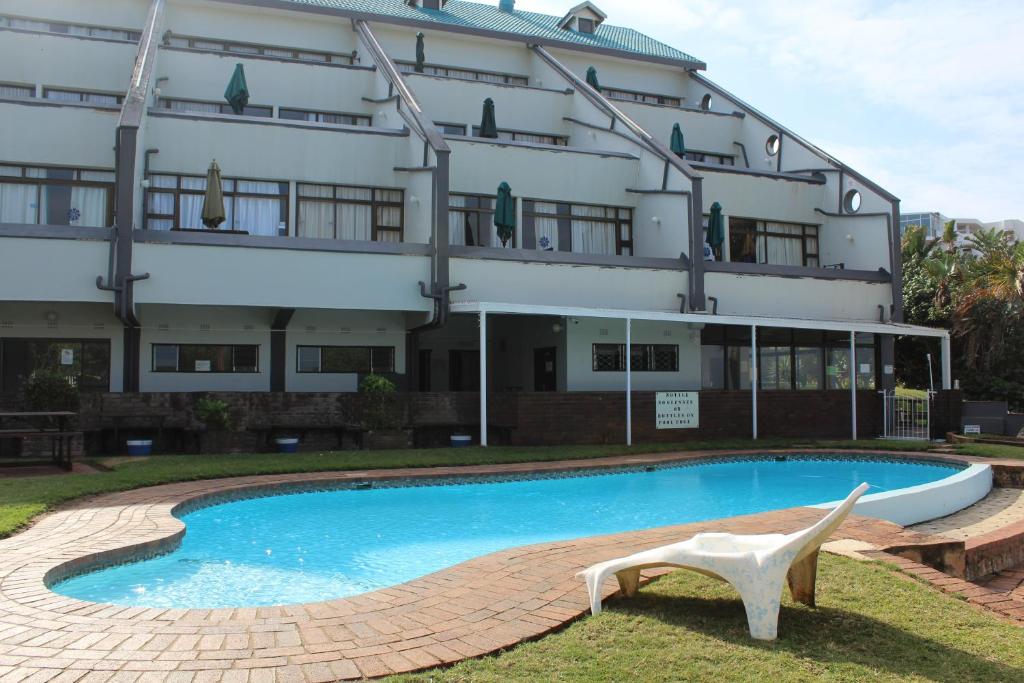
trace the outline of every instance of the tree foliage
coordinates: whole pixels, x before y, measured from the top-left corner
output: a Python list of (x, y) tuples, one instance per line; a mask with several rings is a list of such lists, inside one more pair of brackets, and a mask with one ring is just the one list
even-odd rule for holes
[[(905, 320), (913, 324), (948, 327), (951, 331), (953, 370), (968, 398), (1006, 400), (1015, 408), (1024, 408), (1024, 243), (1015, 242), (1011, 234), (993, 229), (981, 231), (968, 237), (962, 247), (957, 244), (951, 222), (940, 240), (929, 242), (922, 228), (913, 226), (908, 229), (902, 241), (904, 310)], [(936, 352), (927, 341), (904, 339), (897, 345), (899, 380), (915, 386), (928, 385), (926, 354)]]

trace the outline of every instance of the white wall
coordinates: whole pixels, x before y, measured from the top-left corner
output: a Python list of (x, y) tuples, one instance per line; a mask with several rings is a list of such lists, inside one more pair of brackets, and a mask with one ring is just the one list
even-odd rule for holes
[(69, 106), (33, 106), (0, 102), (0, 157), (3, 161), (28, 164), (78, 166), (113, 170), (115, 133), (119, 114), (117, 110), (101, 110)]
[(406, 329), (404, 315), (394, 312), (352, 311), (326, 311), (300, 310), (295, 313), (289, 325), (287, 333), (287, 350), (285, 360), (287, 390), (297, 392), (325, 392), (356, 391), (358, 387), (358, 375), (353, 373), (335, 374), (297, 373), (297, 346), (391, 346), (395, 348), (395, 372), (404, 375), (406, 364), (405, 353)]
[(448, 66), (454, 66), (527, 76), (531, 75), (531, 56), (525, 42), (498, 40), (424, 29), (374, 23), (372, 27), (377, 38), (392, 60), (415, 61), (416, 32), (422, 31), (425, 35), (424, 46), (427, 63)]
[(549, 47), (549, 52), (580, 77), (585, 77), (589, 66), (593, 65), (597, 69), (599, 82), (602, 87), (621, 89), (681, 97), (686, 97), (687, 83), (689, 79), (685, 70), (679, 67), (627, 60), (605, 55), (589, 54)]
[(96, 277), (100, 275), (106, 278), (110, 245), (107, 241), (89, 240), (41, 239), (4, 237), (0, 242), (0, 299), (8, 301), (51, 301), (112, 303), (112, 294), (96, 288)]
[(137, 243), (134, 248), (134, 271), (152, 273), (152, 278), (135, 284), (135, 298), (138, 303), (168, 303), (344, 309), (362, 309), (430, 311), (430, 301), (420, 296), (417, 281), (429, 281), (429, 258), (425, 256), (365, 254), (194, 245)]
[[(679, 372), (632, 372), (632, 388), (639, 391), (680, 390), (700, 390), (701, 384), (700, 331), (689, 324), (648, 321), (633, 321), (630, 341), (635, 344), (667, 344), (679, 346)], [(593, 344), (625, 344), (625, 320), (585, 318), (572, 318), (567, 321), (568, 339), (568, 391), (625, 391), (625, 372), (594, 372), (592, 360)]]
[(42, 19), (50, 19), (75, 23), (125, 29), (140, 30), (144, 24), (149, 8), (149, 2), (145, 0), (76, 0), (72, 3), (65, 0), (6, 0), (3, 4), (3, 12), (18, 16)]
[[(123, 327), (113, 314), (112, 306), (99, 304), (74, 304), (39, 301), (23, 303), (5, 301), (0, 303), (0, 338), (73, 339), (100, 339), (110, 341), (110, 391), (121, 391), (123, 382)], [(51, 323), (45, 318), (48, 312), (56, 313), (56, 319)]]
[(732, 143), (740, 139), (739, 134), (743, 121), (737, 117), (716, 115), (698, 111), (614, 100), (612, 103), (631, 119), (664, 144), (669, 146), (674, 123), (680, 123), (687, 149), (717, 152), (736, 155), (738, 167), (743, 168), (743, 157), (739, 147)]
[[(234, 308), (210, 306), (140, 306), (139, 313), (141, 325), (140, 392), (247, 391), (268, 391), (270, 387), (270, 347), (269, 312), (262, 308)], [(153, 372), (152, 345), (161, 343), (178, 344), (253, 344), (259, 346), (258, 373), (175, 373)]]
[(707, 296), (719, 298), (718, 313), (725, 315), (750, 315), (832, 320), (850, 320), (877, 321), (879, 317), (878, 305), (882, 305), (888, 311), (891, 300), (890, 284), (752, 275), (741, 275), (722, 273), (706, 273), (705, 289)]
[[(136, 44), (78, 39), (56, 34), (34, 34), (5, 31), (0, 42), (0, 81), (103, 91), (125, 95), (136, 53)], [(11, 11), (4, 5), (3, 11)]]
[(816, 184), (717, 171), (703, 167), (700, 172), (704, 176), (703, 189), (703, 211), (707, 213), (714, 202), (720, 202), (724, 215), (779, 221), (788, 221), (820, 225), (826, 217), (814, 211), (816, 207), (827, 208), (823, 202), (823, 186)]

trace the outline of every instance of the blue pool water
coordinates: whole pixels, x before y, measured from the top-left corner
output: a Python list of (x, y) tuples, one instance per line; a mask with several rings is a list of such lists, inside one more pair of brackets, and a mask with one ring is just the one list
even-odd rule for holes
[(182, 516), (188, 530), (179, 548), (164, 556), (81, 575), (52, 587), (56, 592), (84, 600), (139, 606), (205, 608), (272, 605), (329, 600), (391, 586), (493, 551), (527, 544), (663, 526), (831, 501), (843, 498), (861, 482), (869, 482), (873, 494), (935, 481), (956, 473), (951, 467), (933, 464), (853, 460), (796, 460), (790, 459), (709, 463), (639, 472), (625, 472), (507, 482), (417, 486), (302, 493), (250, 499), (203, 508)]

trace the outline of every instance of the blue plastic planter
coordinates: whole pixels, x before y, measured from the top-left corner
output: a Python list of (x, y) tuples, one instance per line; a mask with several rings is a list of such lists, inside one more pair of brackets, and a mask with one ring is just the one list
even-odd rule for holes
[(472, 437), (468, 435), (452, 435), (450, 438), (451, 447), (456, 448), (464, 448), (472, 445)]
[(146, 456), (151, 454), (152, 446), (152, 440), (148, 439), (141, 440), (127, 440), (127, 449), (128, 455), (135, 456)]
[(299, 438), (288, 437), (286, 438), (276, 438), (277, 449), (279, 453), (296, 453), (298, 448)]

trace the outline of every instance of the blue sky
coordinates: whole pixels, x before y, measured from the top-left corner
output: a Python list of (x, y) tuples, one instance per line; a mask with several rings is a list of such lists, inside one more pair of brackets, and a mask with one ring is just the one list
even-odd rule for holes
[[(710, 78), (900, 196), (903, 211), (935, 210), (952, 217), (974, 217), (985, 221), (1024, 217), (1024, 0), (906, 0), (895, 2), (856, 0), (593, 0), (608, 16), (609, 23), (630, 26), (704, 60)], [(516, 8), (561, 15), (577, 0), (517, 0)]]

